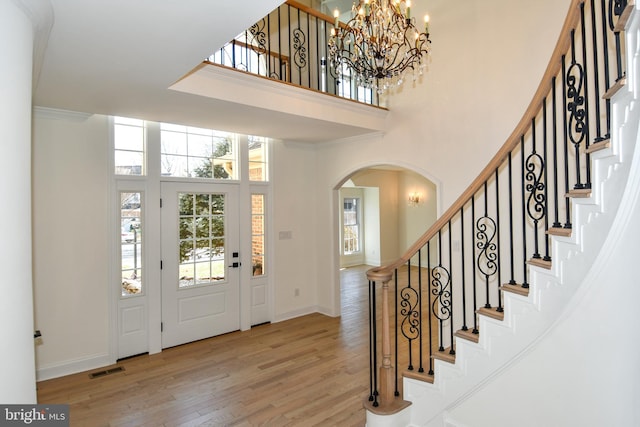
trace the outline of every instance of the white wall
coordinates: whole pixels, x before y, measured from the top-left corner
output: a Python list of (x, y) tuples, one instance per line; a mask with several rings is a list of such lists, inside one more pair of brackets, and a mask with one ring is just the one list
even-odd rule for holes
[[(272, 213), (275, 244), (274, 289), (274, 321), (282, 320), (325, 309), (317, 306), (317, 261), (319, 256), (316, 243), (317, 217), (323, 214), (318, 212), (316, 200), (318, 196), (314, 191), (316, 171), (315, 151), (312, 145), (278, 142), (274, 145), (273, 172), (274, 209)], [(290, 238), (286, 236), (289, 232)]]
[[(401, 220), (399, 224), (399, 244), (401, 252), (404, 253), (415, 241), (421, 237), (424, 233), (437, 219), (437, 192), (435, 184), (430, 181), (411, 171), (407, 171), (399, 174), (398, 188), (399, 200), (399, 217)], [(420, 202), (416, 205), (409, 205), (408, 200), (409, 195), (417, 192), (420, 196)]]
[(0, 2), (0, 90), (0, 144), (2, 151), (0, 158), (0, 195), (2, 202), (0, 209), (0, 269), (4, 276), (0, 283), (0, 335), (2, 342), (0, 353), (0, 402), (4, 404), (18, 403), (27, 404), (36, 402), (33, 338), (33, 322), (31, 240), (31, 212), (30, 145), (32, 66), (32, 54), (34, 47), (34, 31), (31, 21), (25, 12), (19, 8), (17, 2)]
[(402, 220), (399, 216), (398, 199), (398, 171), (375, 169), (365, 169), (359, 171), (351, 177), (354, 184), (364, 187), (373, 187), (378, 188), (379, 196), (377, 209), (379, 213), (379, 228), (378, 232), (379, 248), (380, 253), (378, 257), (380, 261), (379, 265), (395, 260), (400, 255), (399, 248), (398, 224)]
[(367, 265), (381, 265), (381, 220), (380, 197), (380, 192), (378, 188), (367, 187), (363, 188), (364, 194), (364, 205), (365, 219), (364, 217), (365, 252), (364, 263)]
[(109, 311), (108, 184), (108, 125), (106, 116), (92, 116), (43, 110), (36, 110), (33, 129), (33, 238), (35, 321), (36, 327), (42, 331), (43, 337), (36, 349), (38, 371), (54, 374), (68, 364), (89, 368), (105, 364), (109, 359)]

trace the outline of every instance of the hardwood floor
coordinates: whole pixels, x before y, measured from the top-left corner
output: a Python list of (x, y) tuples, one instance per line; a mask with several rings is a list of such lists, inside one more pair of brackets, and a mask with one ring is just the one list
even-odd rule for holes
[(369, 393), (367, 283), (365, 273), (367, 266), (344, 269), (341, 273), (342, 293), (342, 317), (335, 318), (314, 314), (283, 322), (258, 326), (244, 332), (237, 332), (168, 349), (158, 354), (138, 356), (118, 363), (125, 371), (91, 379), (87, 372), (37, 383), (39, 403), (69, 403), (71, 426), (316, 426), (363, 426), (365, 422), (364, 400)]

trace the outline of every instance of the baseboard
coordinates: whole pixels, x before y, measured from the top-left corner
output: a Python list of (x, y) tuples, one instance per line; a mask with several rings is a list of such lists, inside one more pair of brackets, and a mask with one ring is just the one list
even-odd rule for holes
[(70, 361), (59, 364), (46, 366), (36, 369), (36, 381), (41, 381), (60, 377), (103, 367), (114, 364), (116, 362), (107, 354), (103, 354)]
[(317, 312), (317, 307), (313, 306), (311, 306), (279, 314), (274, 316), (273, 322), (276, 323), (288, 320), (299, 317)]

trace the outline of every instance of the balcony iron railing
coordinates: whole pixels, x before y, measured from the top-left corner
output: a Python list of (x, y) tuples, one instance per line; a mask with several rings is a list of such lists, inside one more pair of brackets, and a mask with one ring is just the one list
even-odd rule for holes
[(288, 0), (264, 18), (242, 33), (208, 58), (208, 62), (233, 68), (321, 92), (380, 107), (381, 99), (374, 90), (357, 85), (348, 68), (343, 69), (340, 77), (328, 61), (328, 43), (334, 23), (333, 18), (292, 0)]

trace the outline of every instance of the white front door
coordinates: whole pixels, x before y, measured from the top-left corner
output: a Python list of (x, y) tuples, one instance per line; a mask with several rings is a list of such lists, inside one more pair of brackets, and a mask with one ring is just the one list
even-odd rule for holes
[(237, 330), (240, 326), (239, 269), (240, 264), (239, 243), (238, 188), (233, 184), (209, 184), (173, 182), (164, 182), (161, 186), (162, 200), (161, 229), (162, 277), (162, 347), (165, 348)]

